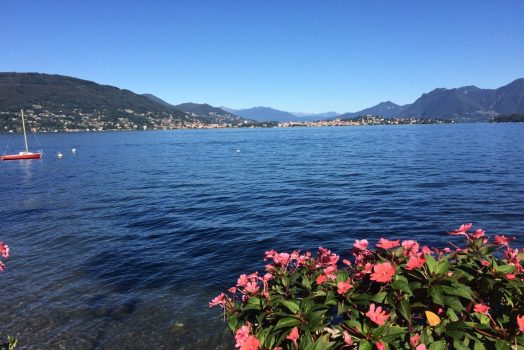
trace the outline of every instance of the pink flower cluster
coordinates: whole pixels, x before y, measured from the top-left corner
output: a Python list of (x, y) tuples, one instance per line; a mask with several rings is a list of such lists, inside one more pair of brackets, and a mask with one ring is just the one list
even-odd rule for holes
[(236, 342), (235, 347), (241, 350), (258, 350), (259, 348), (260, 342), (255, 336), (251, 335), (251, 325), (248, 321), (248, 323), (237, 330), (235, 334), (235, 340)]
[[(375, 246), (377, 250), (370, 250), (368, 241), (364, 239), (355, 241), (351, 250), (351, 258), (341, 260), (340, 256), (320, 246), (316, 257), (309, 252), (302, 253), (298, 250), (288, 253), (272, 250), (265, 252), (266, 272), (263, 276), (257, 272), (240, 275), (235, 286), (229, 289), (231, 296), (222, 293), (209, 302), (209, 307), (220, 306), (232, 314), (238, 312), (235, 305), (246, 305), (246, 301), (253, 297), (264, 306), (264, 312), (272, 312), (280, 307), (267, 307), (276, 293), (288, 293), (288, 285), (292, 275), (304, 276), (302, 282), (308, 289), (316, 288), (334, 293), (344, 303), (360, 293), (359, 287), (375, 281), (377, 289), (384, 290), (391, 288), (387, 285), (395, 280), (405, 280), (407, 275), (434, 276), (440, 273), (434, 266), (442, 259), (450, 262), (463, 258), (463, 254), (475, 253), (478, 247), (490, 241), (484, 230), (471, 230), (472, 224), (464, 224), (449, 234), (465, 237), (468, 241), (468, 248), (453, 247), (441, 249), (431, 249), (413, 240), (389, 240), (381, 237)], [(503, 235), (495, 235), (490, 246), (500, 250), (504, 258), (504, 263), (515, 266), (514, 272), (504, 275), (508, 279), (523, 279), (524, 268), (521, 264), (522, 257), (519, 250), (510, 248), (510, 242), (515, 238), (509, 238)], [(378, 326), (397, 322), (398, 312), (393, 304), (388, 306), (371, 303), (368, 310), (359, 309), (359, 313)], [(253, 325), (248, 322), (235, 332), (236, 347), (242, 350), (258, 350), (262, 344), (256, 337), (259, 325), (252, 320)], [(495, 309), (491, 309), (489, 297), (480, 297), (467, 308), (478, 314), (486, 315), (491, 319)], [(293, 348), (298, 349), (302, 328), (294, 327), (286, 334), (279, 335)], [(488, 270), (495, 275), (497, 269), (492, 256), (479, 259), (479, 270)], [(426, 345), (421, 343), (419, 333), (411, 333), (409, 340), (411, 347), (416, 350), (427, 350)], [(446, 308), (435, 309), (439, 316), (429, 311), (425, 313), (434, 315), (434, 321), (427, 315), (427, 322), (432, 326), (438, 325), (441, 321), (440, 317), (445, 318)], [(341, 334), (344, 344), (351, 347), (359, 340), (350, 334), (355, 330), (343, 329)], [(524, 333), (524, 315), (517, 315), (516, 319), (520, 332)], [(376, 338), (373, 343), (377, 349), (384, 349), (388, 346)], [(0, 251), (4, 256), (8, 255), (8, 248), (0, 242)], [(453, 270), (447, 270), (447, 277), (453, 276)], [(274, 298), (277, 304), (280, 299)], [(272, 350), (282, 349), (278, 347)]]
[[(516, 238), (514, 237), (507, 237), (503, 235), (495, 235), (493, 241), (494, 244), (506, 248), (503, 254), (507, 260), (509, 265), (512, 265), (516, 267), (516, 273), (524, 273), (524, 268), (521, 264), (518, 256), (519, 250), (510, 248), (509, 243)], [(468, 233), (472, 226), (472, 223), (462, 225), (457, 229), (449, 233), (452, 235), (462, 235), (466, 237), (469, 241), (477, 239), (482, 239), (482, 243), (486, 243), (490, 240), (485, 234), (485, 230), (478, 229), (472, 233)], [(490, 263), (487, 261), (482, 261), (482, 265), (486, 267), (490, 267)], [(515, 279), (515, 274), (507, 274), (506, 278), (510, 279)], [(457, 248), (458, 253), (462, 249)]]
[[(0, 242), (0, 253), (4, 259), (9, 257), (9, 246), (1, 241)], [(0, 261), (0, 271), (3, 271), (5, 268), (4, 262)]]

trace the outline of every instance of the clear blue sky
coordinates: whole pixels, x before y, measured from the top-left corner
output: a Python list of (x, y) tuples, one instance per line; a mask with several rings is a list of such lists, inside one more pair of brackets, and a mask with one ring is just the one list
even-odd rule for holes
[(175, 104), (188, 101), (239, 108), (265, 105), (293, 112), (356, 111), (387, 100), (400, 104), (409, 103), (433, 88), (476, 85), (482, 88), (496, 88), (524, 76), (524, 1), (460, 0), (421, 1), (417, 0), (354, 1), (346, 0), (229, 0), (117, 1), (109, 0), (63, 1), (37, 0), (33, 1), (1, 0), (0, 5), (0, 71), (39, 72), (69, 75), (142, 93), (148, 92)]

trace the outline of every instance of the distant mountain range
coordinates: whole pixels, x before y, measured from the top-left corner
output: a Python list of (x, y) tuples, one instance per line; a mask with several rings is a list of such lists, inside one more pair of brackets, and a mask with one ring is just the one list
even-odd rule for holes
[(4, 130), (8, 130), (9, 118), (14, 123), (16, 119), (13, 113), (21, 109), (36, 110), (34, 120), (28, 119), (36, 128), (47, 123), (50, 128), (61, 130), (68, 126), (82, 128), (89, 119), (96, 120), (98, 129), (127, 127), (140, 128), (193, 127), (198, 124), (241, 125), (251, 124), (255, 121), (307, 121), (339, 118), (344, 119), (367, 115), (376, 115), (388, 118), (418, 117), (448, 119), (459, 121), (485, 121), (498, 115), (524, 114), (524, 78), (518, 79), (509, 84), (497, 89), (483, 89), (473, 86), (469, 86), (452, 89), (439, 88), (424, 94), (413, 103), (400, 106), (390, 101), (356, 112), (341, 114), (330, 112), (316, 114), (287, 112), (267, 107), (257, 107), (246, 109), (219, 108), (206, 104), (187, 103), (173, 105), (151, 94), (140, 95), (124, 89), (66, 76), (35, 73), (0, 73), (0, 123)]
[(485, 121), (498, 115), (524, 114), (524, 78), (516, 80), (509, 84), (497, 89), (481, 89), (475, 86), (469, 86), (451, 89), (439, 88), (423, 95), (411, 104), (400, 106), (389, 101), (381, 103), (373, 107), (354, 113), (345, 113), (338, 117), (342, 119), (365, 115), (379, 115), (387, 118), (396, 117), (402, 118), (411, 117), (436, 118), (447, 119), (459, 121)]
[(336, 117), (340, 114), (335, 112), (317, 113), (318, 114), (310, 113), (297, 113), (282, 111), (268, 107), (264, 107), (255, 107), (247, 109), (240, 109), (238, 110), (226, 107), (221, 107), (222, 109), (239, 116), (249, 119), (261, 122), (264, 121), (293, 121), (297, 122), (306, 121), (311, 121), (331, 119)]
[(241, 109), (237, 110), (226, 107), (221, 107), (222, 109), (239, 116), (250, 119), (260, 121), (288, 121), (297, 120), (298, 118), (292, 114), (288, 112), (278, 110), (268, 107), (255, 107), (247, 109)]
[(237, 125), (246, 121), (246, 119), (233, 114), (220, 108), (214, 107), (208, 104), (184, 103), (177, 105), (172, 105), (157, 97), (151, 94), (145, 94), (141, 95), (144, 96), (151, 100), (164, 106), (170, 107), (185, 112), (202, 119), (209, 123)]
[(346, 119), (368, 115), (374, 115), (389, 118), (405, 118), (410, 117), (437, 118), (460, 121), (486, 121), (498, 115), (524, 114), (524, 78), (516, 80), (509, 84), (497, 89), (482, 89), (475, 86), (469, 86), (451, 89), (439, 88), (423, 95), (411, 104), (398, 105), (390, 101), (380, 103), (375, 106), (356, 112), (351, 112), (340, 114), (332, 112), (309, 115), (301, 113), (292, 113), (278, 110), (267, 107), (259, 107), (237, 110), (221, 107), (224, 109), (239, 116), (260, 121), (298, 121), (321, 120), (337, 118)]

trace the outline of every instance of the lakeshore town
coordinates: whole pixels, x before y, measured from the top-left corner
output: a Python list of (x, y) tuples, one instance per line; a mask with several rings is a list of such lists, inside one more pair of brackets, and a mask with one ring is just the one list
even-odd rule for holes
[[(313, 121), (265, 122), (260, 122), (245, 120), (235, 123), (220, 120), (221, 115), (211, 115), (211, 121), (206, 123), (200, 115), (192, 113), (186, 113), (185, 118), (175, 117), (168, 114), (138, 113), (129, 109), (119, 110), (115, 113), (108, 113), (104, 111), (87, 113), (74, 109), (70, 113), (56, 114), (44, 109), (32, 110), (24, 110), (27, 129), (36, 132), (61, 132), (138, 130), (204, 129), (234, 128), (305, 127), (354, 126), (377, 125), (429, 124), (436, 124), (453, 123), (453, 121), (433, 118), (385, 118), (378, 116), (368, 115), (347, 119), (340, 119)], [(0, 132), (6, 133), (21, 132), (22, 128), (19, 112), (0, 112)]]

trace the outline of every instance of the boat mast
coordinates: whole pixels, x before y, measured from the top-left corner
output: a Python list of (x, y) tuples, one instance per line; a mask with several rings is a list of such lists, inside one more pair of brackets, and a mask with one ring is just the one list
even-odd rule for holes
[(21, 110), (22, 123), (23, 125), (24, 138), (26, 153), (28, 153), (28, 146), (26, 133), (24, 117), (23, 110)]

